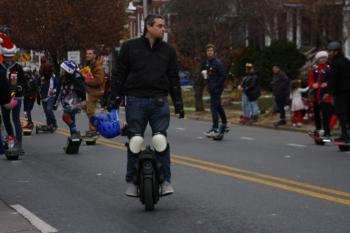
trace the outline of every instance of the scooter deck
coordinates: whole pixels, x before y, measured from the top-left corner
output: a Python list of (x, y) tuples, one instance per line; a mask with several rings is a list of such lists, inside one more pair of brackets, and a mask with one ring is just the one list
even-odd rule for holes
[(333, 139), (329, 137), (324, 137), (315, 135), (313, 134), (315, 133), (311, 132), (307, 134), (314, 140), (317, 145), (323, 145), (327, 143), (331, 143), (333, 140)]
[(86, 144), (87, 145), (95, 145), (98, 138), (98, 136), (85, 136), (87, 135), (81, 137), (81, 138)]
[(23, 131), (23, 135), (28, 136), (32, 134), (33, 129), (24, 128), (22, 129)]
[(82, 140), (79, 138), (73, 138), (69, 137), (67, 140), (67, 143), (65, 147), (64, 148), (65, 153), (68, 154), (78, 154), (79, 152), (80, 145)]
[(8, 160), (17, 160), (20, 158), (18, 157), (24, 155), (24, 151), (20, 149), (21, 150), (15, 149), (9, 149), (5, 151), (5, 155)]
[(220, 141), (223, 140), (225, 134), (229, 132), (229, 129), (225, 128), (227, 129), (221, 130), (221, 131), (217, 136), (213, 137), (211, 138), (216, 141)]
[(350, 143), (348, 143), (340, 141), (335, 140), (333, 141), (336, 146), (338, 146), (339, 150), (343, 152), (350, 151)]
[(36, 134), (43, 133), (53, 133), (54, 131), (54, 130), (49, 128), (46, 126), (45, 126), (39, 125), (41, 126), (36, 126), (35, 131), (36, 129)]

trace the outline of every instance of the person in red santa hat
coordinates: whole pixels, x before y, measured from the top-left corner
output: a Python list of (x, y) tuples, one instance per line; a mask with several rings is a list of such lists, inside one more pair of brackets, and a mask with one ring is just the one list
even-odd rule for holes
[(315, 135), (320, 135), (320, 131), (323, 129), (324, 131), (323, 136), (327, 137), (331, 136), (330, 128), (330, 124), (331, 118), (334, 112), (332, 102), (333, 102), (332, 97), (329, 92), (328, 86), (330, 79), (330, 67), (328, 63), (328, 51), (319, 51), (315, 57), (317, 63), (313, 66), (309, 75), (309, 88), (312, 89), (312, 94), (314, 110), (314, 117), (316, 130), (314, 131)]
[[(7, 135), (6, 139), (9, 144), (14, 144), (14, 148), (22, 150), (22, 127), (20, 117), (21, 104), (23, 96), (23, 89), (25, 82), (23, 69), (19, 64), (15, 62), (14, 57), (17, 49), (15, 45), (8, 36), (0, 33), (0, 52), (3, 57), (3, 61), (0, 65), (0, 73), (1, 79), (6, 79), (10, 87), (12, 102), (15, 103), (16, 101), (16, 105), (12, 105), (13, 108), (8, 108), (4, 106), (1, 106), (2, 115), (5, 128), (8, 135)], [(13, 128), (12, 122), (14, 123), (14, 128)], [(12, 121), (11, 123), (11, 114), (12, 116)], [(14, 129), (15, 128), (15, 133), (14, 135)]]

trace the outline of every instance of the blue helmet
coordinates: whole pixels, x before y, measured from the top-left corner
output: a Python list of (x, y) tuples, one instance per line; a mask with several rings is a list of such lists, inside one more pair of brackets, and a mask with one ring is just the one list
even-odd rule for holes
[(98, 116), (95, 116), (91, 117), (90, 122), (95, 126), (97, 130), (103, 137), (108, 138), (112, 138), (117, 137), (120, 133), (121, 130), (120, 127), (118, 112), (117, 110), (113, 109), (112, 111), (106, 114), (102, 114)]
[(60, 66), (61, 68), (67, 72), (67, 73), (72, 74), (78, 69), (78, 67), (74, 61), (70, 60), (65, 60), (67, 61), (62, 62)]

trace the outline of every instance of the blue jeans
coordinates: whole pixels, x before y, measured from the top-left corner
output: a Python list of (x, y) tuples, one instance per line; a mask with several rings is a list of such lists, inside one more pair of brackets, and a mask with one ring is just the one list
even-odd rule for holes
[(243, 116), (247, 117), (251, 117), (255, 115), (258, 115), (259, 113), (258, 101), (250, 101), (247, 95), (243, 92), (242, 95), (242, 104)]
[(259, 115), (259, 109), (258, 102), (257, 100), (255, 101), (250, 101), (248, 102), (251, 114), (251, 116), (255, 116)]
[(14, 132), (13, 127), (11, 121), (11, 112), (12, 114), (12, 120), (14, 124), (16, 133), (16, 138), (18, 142), (21, 142), (22, 140), (22, 127), (20, 119), (20, 115), (21, 107), (22, 100), (18, 99), (17, 100), (17, 104), (15, 108), (11, 110), (9, 110), (3, 107), (1, 108), (2, 112), (3, 120), (6, 131), (8, 135), (14, 136)]
[(242, 94), (242, 106), (243, 116), (246, 117), (250, 117), (251, 115), (251, 109), (249, 104), (249, 100), (247, 96), (243, 91)]
[(46, 117), (46, 121), (48, 126), (52, 126), (57, 127), (57, 124), (55, 116), (54, 111), (55, 98), (53, 97), (49, 97), (46, 101), (42, 101), (43, 109)]
[(219, 115), (223, 124), (227, 124), (227, 120), (225, 112), (221, 104), (221, 93), (218, 94), (210, 94), (210, 97), (211, 105), (210, 105), (212, 117), (212, 128), (214, 129), (218, 129), (219, 127)]
[[(149, 122), (153, 133), (157, 133), (159, 132), (165, 135), (168, 128), (169, 127), (170, 117), (169, 105), (166, 97), (155, 98), (151, 97), (140, 97), (128, 96), (126, 106), (126, 119), (128, 126), (128, 133), (129, 139), (134, 135), (142, 135), (142, 137)], [(170, 182), (171, 178), (171, 174), (170, 149), (168, 145), (167, 150), (161, 153), (157, 153), (157, 157), (161, 164), (162, 164), (164, 177), (165, 181)], [(138, 160), (138, 154), (134, 154), (128, 149), (127, 168), (126, 180), (131, 182), (136, 172), (136, 168)], [(162, 103), (156, 100), (161, 99)]]
[(31, 116), (31, 112), (34, 106), (35, 100), (35, 99), (24, 98), (23, 104), (24, 106), (24, 113), (25, 117), (28, 122), (28, 123), (33, 124), (32, 118)]
[(69, 108), (64, 108), (63, 120), (68, 126), (70, 130), (70, 134), (79, 132), (79, 130), (76, 125), (76, 114), (80, 113), (82, 111), (78, 108), (73, 109)]

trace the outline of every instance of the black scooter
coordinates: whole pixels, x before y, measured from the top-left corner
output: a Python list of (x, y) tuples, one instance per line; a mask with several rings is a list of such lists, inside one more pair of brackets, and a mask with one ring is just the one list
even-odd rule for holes
[(162, 171), (161, 164), (158, 160), (156, 156), (156, 152), (150, 147), (152, 146), (147, 145), (145, 150), (143, 150), (140, 154), (139, 160), (137, 166), (137, 170), (136, 175), (133, 180), (138, 187), (139, 194), (139, 198), (141, 202), (145, 207), (145, 211), (154, 211), (155, 205), (159, 200), (161, 191), (160, 186), (164, 180), (164, 176), (161, 171)]

